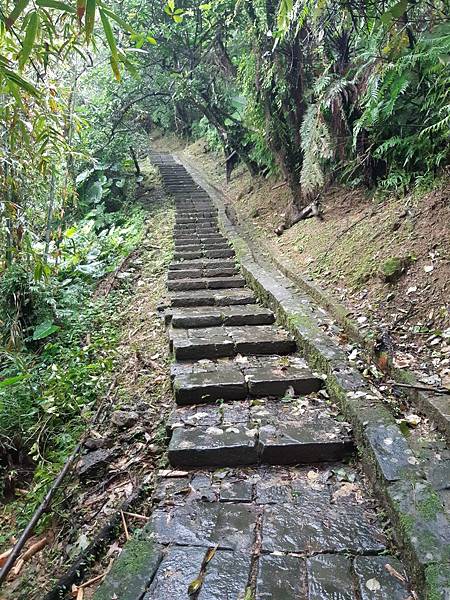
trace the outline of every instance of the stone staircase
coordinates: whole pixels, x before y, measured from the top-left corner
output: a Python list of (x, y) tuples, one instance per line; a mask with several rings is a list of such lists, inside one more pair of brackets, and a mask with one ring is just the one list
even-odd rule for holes
[[(218, 229), (217, 210), (208, 195), (169, 154), (153, 155), (168, 193), (173, 196), (176, 208), (175, 250), (167, 281), (171, 302), (165, 316), (174, 361), (171, 369), (175, 406), (167, 427), (168, 457), (173, 469), (161, 471), (153, 498), (154, 508), (149, 522), (133, 545), (124, 551), (96, 596), (96, 600), (116, 597), (125, 600), (404, 600), (411, 596), (401, 562), (391, 554), (373, 500), (367, 492), (366, 483), (352, 463), (356, 461), (351, 429), (324, 391), (321, 375), (311, 371), (298, 351), (292, 336), (276, 323), (274, 313), (259, 304), (239, 273), (234, 252)], [(138, 566), (128, 567), (138, 554), (141, 558)]]
[[(176, 205), (175, 244), (174, 260), (169, 269), (167, 285), (171, 295), (171, 306), (166, 315), (170, 347), (175, 359), (172, 369), (173, 390), (177, 407), (169, 425), (169, 460), (173, 466), (233, 466), (266, 463), (279, 465), (341, 460), (353, 453), (353, 446), (346, 425), (331, 415), (325, 398), (316, 395), (309, 410), (299, 414), (293, 413), (287, 401), (292, 397), (305, 396), (320, 391), (322, 380), (310, 371), (304, 360), (296, 354), (296, 344), (290, 335), (275, 323), (275, 317), (271, 311), (259, 305), (237, 269), (234, 251), (219, 230), (216, 208), (209, 197), (193, 180), (182, 165), (165, 161), (158, 165), (167, 191), (174, 196)], [(236, 402), (232, 407), (224, 402)]]

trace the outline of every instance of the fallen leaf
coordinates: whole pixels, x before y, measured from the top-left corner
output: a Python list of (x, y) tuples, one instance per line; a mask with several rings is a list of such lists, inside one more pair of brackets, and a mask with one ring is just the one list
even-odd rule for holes
[(309, 481), (316, 481), (319, 477), (319, 473), (313, 470), (311, 470), (307, 472), (307, 477)]
[(377, 579), (373, 578), (368, 580), (367, 580), (365, 586), (371, 591), (376, 591), (381, 589), (381, 585), (379, 581)]
[(165, 470), (159, 470), (157, 474), (161, 477), (175, 478), (180, 477), (184, 477), (186, 476), (190, 473), (186, 471), (176, 470), (167, 469)]
[(12, 552), (12, 548), (8, 550), (1, 554), (0, 555), (0, 567), (3, 567), (4, 564), (11, 553)]
[(350, 496), (351, 494), (355, 494), (359, 491), (359, 487), (356, 484), (348, 482), (349, 483), (343, 483), (333, 494), (333, 499)]
[(212, 547), (208, 549), (203, 560), (203, 564), (204, 566), (208, 564), (212, 559), (217, 551), (218, 545), (214, 546), (216, 547)]
[(399, 573), (394, 567), (388, 563), (385, 566), (386, 571), (392, 576), (396, 578), (403, 583), (406, 583), (406, 578)]
[(432, 265), (425, 265), (424, 267), (424, 271), (427, 273), (432, 272), (434, 270), (434, 266)]
[(406, 415), (404, 420), (408, 423), (408, 425), (412, 427), (416, 427), (420, 424), (422, 420), (420, 416), (416, 414), (409, 414), (411, 415)]
[(188, 585), (188, 595), (191, 596), (195, 594), (195, 593), (199, 591), (203, 583), (203, 575), (200, 575)]

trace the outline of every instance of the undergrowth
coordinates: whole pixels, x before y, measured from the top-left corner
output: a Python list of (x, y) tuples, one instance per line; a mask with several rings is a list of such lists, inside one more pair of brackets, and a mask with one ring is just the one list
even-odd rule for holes
[[(56, 475), (78, 441), (83, 430), (94, 414), (97, 400), (104, 393), (114, 367), (120, 330), (119, 307), (124, 300), (123, 294), (115, 292), (95, 298), (93, 294), (101, 277), (112, 271), (141, 241), (144, 229), (145, 212), (137, 206), (126, 205), (116, 213), (106, 213), (103, 206), (98, 206), (77, 224), (65, 233), (59, 262), (45, 278), (37, 280), (21, 265), (16, 263), (1, 280), (2, 299), (0, 303), (1, 331), (8, 344), (0, 359), (0, 471), (0, 496), (10, 499), (30, 481), (26, 505), (19, 511), (13, 529), (21, 528), (28, 520)], [(0, 536), (0, 545), (10, 535), (5, 529)], [(9, 512), (13, 513), (14, 506), (10, 505)]]

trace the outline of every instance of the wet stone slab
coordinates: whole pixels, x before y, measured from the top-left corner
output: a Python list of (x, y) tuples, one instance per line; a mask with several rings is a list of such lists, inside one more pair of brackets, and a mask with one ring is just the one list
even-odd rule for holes
[(167, 283), (167, 287), (170, 291), (175, 290), (213, 289), (239, 288), (243, 288), (245, 284), (245, 280), (241, 276), (230, 275), (232, 276), (220, 277), (194, 278), (170, 280)]
[(187, 329), (173, 329), (169, 330), (170, 345), (176, 359), (181, 360), (212, 358), (224, 356), (232, 356), (235, 352), (235, 345), (232, 338), (224, 327), (213, 327), (209, 328)]
[[(256, 369), (252, 367), (248, 367), (246, 362), (230, 359), (226, 360), (222, 357), (215, 361), (208, 359), (203, 359), (197, 362), (177, 363), (172, 367), (173, 386), (176, 402), (180, 405), (184, 404), (203, 403), (219, 400), (236, 400), (243, 399), (249, 396), (260, 398), (269, 395), (281, 398), (291, 389), (298, 395), (306, 395), (319, 389), (322, 385), (322, 380), (314, 376), (308, 369), (292, 367), (282, 373), (275, 379), (267, 368)], [(265, 420), (270, 423), (269, 417), (272, 413), (275, 420), (279, 415), (288, 420), (294, 420), (295, 416), (292, 412), (290, 402), (267, 404), (267, 408), (254, 408), (255, 418)], [(258, 386), (254, 387), (249, 377), (258, 371)], [(329, 432), (329, 439), (333, 438), (334, 429)], [(282, 378), (287, 373), (287, 379)], [(267, 381), (262, 378), (267, 375)]]
[(275, 367), (269, 365), (246, 369), (246, 379), (248, 383), (250, 396), (272, 396), (283, 395), (289, 387), (297, 394), (304, 395), (319, 391), (323, 386), (323, 382), (321, 378), (313, 376), (308, 368), (304, 367), (290, 366), (292, 365)]
[(335, 506), (327, 505), (325, 511), (323, 506), (317, 505), (315, 511), (310, 510), (306, 511), (301, 505), (275, 504), (265, 508), (262, 532), (262, 549), (269, 552), (323, 552), (336, 553), (349, 552), (353, 554), (373, 553), (383, 551), (385, 547), (383, 534), (373, 524), (366, 513), (360, 507), (341, 504), (338, 511)]
[(166, 427), (170, 436), (173, 429), (186, 425), (191, 427), (198, 426), (208, 427), (211, 426), (220, 426), (222, 422), (222, 414), (216, 405), (195, 405), (193, 406), (185, 406), (177, 408), (172, 414), (167, 423)]
[(166, 323), (171, 323), (172, 327), (179, 328), (206, 327), (225, 325), (255, 325), (272, 324), (275, 319), (272, 311), (258, 305), (241, 306), (207, 307), (188, 307), (173, 309), (167, 312)]
[(280, 422), (276, 424), (266, 425), (259, 428), (258, 452), (261, 462), (272, 464), (296, 464), (300, 463), (309, 464), (317, 462), (341, 460), (352, 455), (354, 451), (354, 446), (351, 438), (343, 432), (338, 423), (326, 417), (320, 417), (305, 424), (300, 421), (288, 423)]
[[(199, 576), (205, 551), (198, 548), (178, 548), (168, 548), (165, 558), (160, 566), (144, 600), (163, 600), (171, 598), (175, 600), (191, 600), (192, 596), (188, 594), (189, 585)], [(241, 600), (245, 594), (250, 572), (251, 558), (246, 554), (218, 549), (207, 566), (202, 585), (196, 598), (200, 600)]]
[(313, 557), (307, 560), (308, 590), (307, 600), (326, 600), (330, 599), (343, 600), (357, 600), (353, 585), (352, 577), (351, 562), (349, 558), (342, 556), (325, 554)]
[(223, 551), (218, 551), (207, 566), (204, 581), (198, 596), (198, 600), (242, 600), (245, 596), (250, 577), (251, 561), (251, 556), (247, 553)]
[(169, 271), (188, 269), (192, 268), (197, 269), (226, 268), (232, 266), (236, 266), (235, 260), (225, 259), (200, 259), (200, 260), (172, 262), (169, 266)]
[(168, 550), (150, 586), (148, 591), (144, 596), (144, 600), (161, 600), (164, 598), (176, 600), (189, 600), (188, 589), (189, 585), (198, 575), (205, 552), (202, 548), (191, 548), (173, 547)]
[(381, 470), (384, 477), (387, 481), (395, 481), (401, 478), (406, 472), (414, 469), (415, 460), (412, 451), (404, 437), (396, 426), (390, 425), (379, 424), (375, 426), (373, 424), (365, 430), (372, 450), (376, 454), (378, 465)]
[(305, 560), (295, 556), (262, 555), (259, 559), (258, 564), (258, 570), (256, 586), (256, 600), (307, 600), (307, 593), (306, 570)]
[(218, 327), (183, 329), (170, 328), (169, 335), (171, 347), (177, 360), (188, 360), (208, 358), (214, 358), (222, 356), (232, 356), (238, 354), (288, 354), (296, 350), (295, 341), (284, 331), (272, 325), (256, 326)]
[(354, 564), (354, 570), (358, 579), (357, 586), (361, 600), (405, 600), (409, 597), (406, 573), (402, 565), (399, 560), (391, 556), (369, 556), (367, 557), (356, 557)]
[(220, 501), (227, 502), (251, 502), (253, 498), (254, 486), (253, 482), (242, 480), (225, 480), (220, 490)]
[(250, 552), (253, 546), (255, 538), (255, 531), (258, 509), (250, 504), (193, 501), (184, 505), (157, 509), (153, 513), (150, 521), (145, 530), (145, 535), (149, 536), (158, 543), (165, 545), (171, 544), (197, 546), (204, 548), (213, 547), (217, 545), (219, 549), (224, 549), (242, 552)]
[[(169, 426), (169, 434), (174, 431), (169, 447), (169, 460), (173, 466), (205, 466), (220, 465), (217, 461), (222, 457), (223, 465), (229, 466), (261, 463), (277, 465), (306, 464), (335, 461), (351, 456), (354, 451), (352, 440), (347, 434), (345, 424), (319, 413), (316, 419), (309, 419), (304, 415), (283, 419), (273, 415), (263, 406), (252, 407), (247, 400), (220, 405), (200, 405), (178, 408), (172, 415)], [(249, 443), (249, 436), (257, 446)], [(269, 406), (277, 402), (267, 401)], [(267, 420), (274, 421), (267, 425)]]
[(173, 387), (176, 401), (178, 405), (198, 403), (205, 403), (213, 401), (217, 399), (234, 400), (245, 399), (247, 395), (247, 386), (243, 374), (236, 364), (228, 366), (206, 372), (199, 372), (180, 374), (175, 378)]
[(201, 427), (181, 427), (175, 428), (169, 446), (168, 453), (170, 464), (177, 467), (250, 465), (258, 462), (256, 430), (238, 424), (227, 427), (221, 427), (211, 426), (207, 428)]
[(163, 557), (163, 548), (155, 545), (152, 540), (146, 539), (141, 539), (137, 535), (128, 543), (121, 554), (114, 562), (111, 570), (107, 578), (98, 588), (95, 593), (95, 600), (111, 600), (111, 598), (119, 598), (122, 600), (136, 600), (142, 597), (158, 568)]
[(192, 306), (216, 306), (239, 305), (254, 304), (256, 300), (254, 293), (246, 289), (238, 289), (220, 290), (198, 290), (173, 292), (170, 296), (172, 307)]

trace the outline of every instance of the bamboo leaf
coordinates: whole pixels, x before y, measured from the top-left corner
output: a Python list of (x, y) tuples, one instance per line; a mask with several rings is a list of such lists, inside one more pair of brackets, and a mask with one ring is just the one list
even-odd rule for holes
[(77, 0), (77, 15), (80, 25), (81, 25), (86, 9), (86, 0)]
[(114, 57), (116, 62), (118, 62), (118, 55), (116, 43), (113, 31), (109, 20), (104, 9), (100, 9), (100, 15), (105, 35), (111, 52), (111, 56)]
[(85, 29), (86, 39), (88, 43), (91, 37), (94, 27), (95, 22), (96, 4), (96, 0), (86, 0), (85, 19)]
[(0, 389), (3, 388), (14, 385), (24, 380), (27, 376), (25, 374), (21, 374), (19, 375), (7, 378), (1, 381), (0, 382)]
[(39, 24), (39, 15), (37, 11), (33, 11), (28, 22), (22, 48), (19, 59), (19, 68), (22, 70), (30, 55), (33, 48), (35, 42)]
[(74, 7), (61, 1), (57, 0), (36, 0), (37, 6), (44, 8), (52, 8), (63, 11), (68, 13), (75, 14), (76, 10)]
[(134, 33), (134, 31), (132, 27), (125, 20), (120, 17), (115, 13), (104, 5), (103, 3), (99, 4), (100, 7), (101, 5), (101, 10), (110, 18), (116, 22), (123, 30), (128, 32), (130, 33)]
[(116, 56), (111, 55), (110, 57), (110, 61), (113, 72), (115, 77), (117, 81), (120, 81), (121, 77), (118, 61)]
[(24, 10), (28, 4), (30, 0), (18, 0), (13, 10), (9, 16), (6, 20), (6, 25), (8, 29), (11, 28), (14, 23)]
[(212, 547), (208, 549), (203, 560), (203, 565), (205, 565), (206, 566), (212, 559), (216, 553), (218, 546), (217, 544), (215, 547)]

